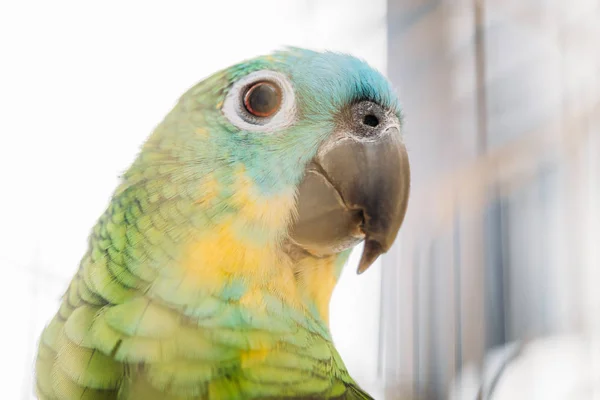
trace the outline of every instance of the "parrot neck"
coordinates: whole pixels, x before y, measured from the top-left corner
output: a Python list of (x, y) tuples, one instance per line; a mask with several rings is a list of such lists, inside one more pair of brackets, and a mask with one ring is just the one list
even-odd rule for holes
[(179, 299), (189, 298), (185, 292), (188, 287), (192, 297), (194, 293), (209, 293), (225, 302), (233, 302), (249, 312), (258, 312), (266, 307), (268, 317), (279, 318), (278, 312), (269, 312), (270, 305), (277, 303), (309, 319), (309, 325), (318, 325), (318, 329), (325, 338), (330, 339), (329, 326), (329, 303), (334, 288), (343, 266), (348, 258), (350, 250), (331, 256), (319, 258), (308, 255), (301, 257), (291, 256), (282, 245), (276, 243), (256, 243), (239, 236), (233, 224), (229, 226), (223, 225), (208, 234), (203, 235), (189, 247), (181, 264), (182, 272), (186, 277), (185, 282), (177, 287)]
[(329, 328), (329, 307), (332, 294), (343, 267), (349, 256), (351, 249), (338, 254), (321, 258), (316, 258), (311, 256), (307, 256), (295, 262), (293, 267), (298, 289), (304, 304), (307, 304), (310, 312), (314, 315)]

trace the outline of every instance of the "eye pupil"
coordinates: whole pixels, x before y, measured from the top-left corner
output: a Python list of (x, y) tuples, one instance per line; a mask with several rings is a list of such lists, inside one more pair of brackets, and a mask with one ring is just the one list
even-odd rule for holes
[(374, 115), (370, 114), (366, 115), (365, 115), (363, 119), (363, 123), (371, 127), (377, 127), (379, 123), (379, 119)]
[(274, 114), (279, 109), (281, 102), (281, 92), (279, 88), (272, 83), (268, 82), (258, 82), (251, 86), (246, 92), (244, 99), (244, 105), (247, 111), (251, 114), (258, 117), (268, 117)]

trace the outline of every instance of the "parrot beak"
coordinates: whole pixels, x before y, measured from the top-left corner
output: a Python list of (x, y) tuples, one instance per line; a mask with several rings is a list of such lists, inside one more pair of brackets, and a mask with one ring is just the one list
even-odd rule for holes
[(365, 240), (364, 248), (357, 273), (362, 273), (382, 254), (392, 246), (405, 215), (409, 196), (410, 172), (407, 151), (401, 139), (397, 117), (388, 113), (375, 103), (364, 101), (353, 106), (342, 115), (339, 127), (320, 147), (317, 154), (308, 166), (298, 191), (298, 216), (290, 231), (290, 240), (314, 256), (320, 257), (338, 253)]

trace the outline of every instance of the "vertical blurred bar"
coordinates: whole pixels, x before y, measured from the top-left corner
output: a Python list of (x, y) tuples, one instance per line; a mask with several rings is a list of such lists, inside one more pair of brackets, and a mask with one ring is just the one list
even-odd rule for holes
[(461, 247), (460, 222), (460, 213), (457, 209), (454, 216), (453, 237), (453, 249), (454, 289), (454, 302), (456, 311), (454, 316), (455, 320), (455, 341), (454, 364), (455, 372), (460, 371), (463, 363), (462, 322), (462, 310), (460, 306), (461, 302), (461, 282), (462, 272), (461, 274), (462, 262), (460, 249)]
[(475, 102), (477, 109), (476, 115), (477, 123), (477, 146), (478, 154), (484, 154), (487, 149), (487, 103), (486, 80), (486, 60), (485, 37), (485, 31), (486, 27), (485, 20), (485, 0), (473, 0), (474, 17), (475, 47), (475, 67), (476, 81)]
[(486, 318), (486, 342), (484, 346), (488, 349), (506, 343), (508, 334), (507, 317), (507, 297), (508, 276), (509, 270), (506, 264), (505, 256), (508, 251), (504, 235), (508, 228), (505, 219), (505, 203), (497, 190), (491, 196), (492, 200), (486, 211), (485, 223), (486, 237), (485, 252), (486, 256), (485, 293), (484, 299)]

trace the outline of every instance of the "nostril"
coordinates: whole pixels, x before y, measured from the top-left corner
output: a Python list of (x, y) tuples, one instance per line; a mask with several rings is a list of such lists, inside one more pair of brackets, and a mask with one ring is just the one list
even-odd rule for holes
[(364, 116), (363, 120), (363, 124), (369, 126), (373, 127), (377, 127), (379, 123), (379, 119), (374, 115), (370, 114), (368, 114)]

